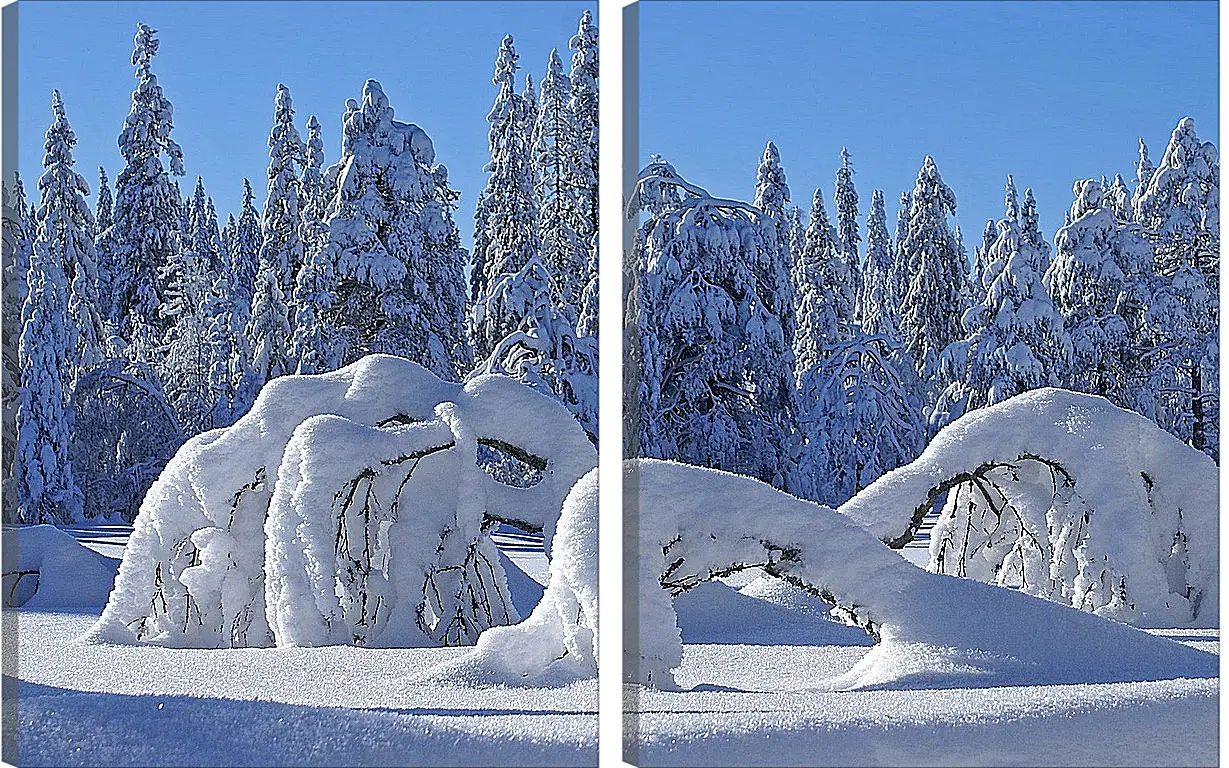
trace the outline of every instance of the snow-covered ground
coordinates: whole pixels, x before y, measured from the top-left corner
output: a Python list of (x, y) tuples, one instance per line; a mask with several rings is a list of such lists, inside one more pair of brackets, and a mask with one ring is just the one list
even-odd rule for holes
[[(19, 740), (21, 765), (593, 765), (597, 758), (596, 682), (590, 680), (553, 688), (474, 686), (443, 681), (431, 672), (465, 654), (465, 649), (366, 649), (347, 646), (206, 650), (83, 643), (81, 638), (97, 618), (98, 611), (22, 610), (19, 614)], [(632, 688), (641, 715), (628, 735), (638, 742), (641, 765), (1212, 765), (1217, 760), (1217, 679), (1176, 679), (1151, 682), (956, 689), (830, 692), (824, 683), (851, 668), (871, 647), (865, 633), (830, 621), (824, 604), (781, 581), (747, 570), (721, 583), (701, 584), (675, 601), (685, 650), (676, 678), (681, 691)], [(547, 566), (537, 538), (503, 529), (493, 536), (507, 559), (511, 595), (524, 616), (540, 594)], [(1206, 651), (1218, 652), (1218, 629), (1150, 630)], [(124, 527), (72, 531), (89, 548), (123, 547)], [(914, 562), (925, 556), (925, 535), (901, 553)]]
[[(593, 765), (596, 761), (597, 685), (591, 680), (559, 688), (478, 687), (418, 680), (437, 667), (466, 653), (465, 648), (367, 649), (349, 646), (208, 650), (83, 643), (82, 638), (97, 619), (100, 611), (19, 611), (18, 724), (20, 765)], [(540, 538), (502, 530), (493, 537), (508, 556), (509, 590), (518, 609), (527, 614), (541, 594), (546, 565)], [(74, 536), (94, 550), (123, 545), (126, 530), (112, 525), (104, 530), (73, 529)]]
[[(682, 691), (665, 691), (639, 686), (632, 689), (642, 716), (637, 721), (640, 765), (913, 765), (1215, 765), (1218, 757), (1218, 681), (1214, 679), (1177, 679), (1152, 682), (927, 690), (825, 692), (825, 682), (849, 669), (866, 653), (869, 642), (863, 633), (826, 620), (814, 599), (775, 580), (750, 581), (745, 577), (730, 580), (740, 591), (716, 584), (700, 585), (675, 601), (685, 645), (683, 662), (675, 677)], [(1219, 629), (1150, 630), (1209, 652), (1218, 652)], [(781, 622), (785, 615), (793, 615), (792, 626)]]

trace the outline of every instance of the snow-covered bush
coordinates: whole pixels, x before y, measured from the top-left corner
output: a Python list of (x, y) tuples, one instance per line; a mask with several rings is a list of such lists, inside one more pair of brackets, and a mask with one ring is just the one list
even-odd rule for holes
[[(94, 633), (98, 640), (189, 647), (350, 644), (373, 646), (413, 646), (473, 643), (482, 629), (518, 620), (490, 534), (498, 522), (544, 533), (548, 555), (562, 500), (575, 481), (596, 464), (595, 451), (570, 413), (552, 400), (504, 376), (478, 377), (463, 385), (446, 382), (409, 360), (376, 354), (329, 374), (281, 377), (266, 385), (250, 412), (230, 428), (197, 435), (179, 451), (147, 494), (125, 554), (115, 589)], [(499, 484), (478, 461), (479, 446), (512, 455), (539, 470), (538, 482), (527, 488)]]
[(839, 508), (841, 512), (893, 546), (905, 545), (937, 502), (946, 499), (931, 537), (929, 569), (1001, 585), (1143, 627), (1215, 622), (1218, 616), (1218, 477), (1214, 462), (1138, 414), (1118, 408), (1104, 398), (1044, 387), (969, 414), (942, 429), (917, 460), (884, 476)]

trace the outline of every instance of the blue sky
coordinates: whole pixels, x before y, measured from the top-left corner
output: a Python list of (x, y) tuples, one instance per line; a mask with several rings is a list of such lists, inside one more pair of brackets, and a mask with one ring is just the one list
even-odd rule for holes
[(1012, 173), (1020, 190), (1034, 188), (1044, 235), (1051, 239), (1072, 199), (1072, 180), (1119, 173), (1132, 182), (1139, 136), (1148, 143), (1153, 162), (1159, 162), (1170, 134), (1182, 115), (1193, 116), (1200, 138), (1218, 140), (1217, 3), (1213, 2), (687, 2), (647, 0), (640, 9), (640, 160), (661, 153), (686, 177), (718, 196), (752, 198), (756, 167), (767, 139), (777, 143), (795, 201), (809, 209), (814, 188), (821, 185), (829, 213), (841, 146), (851, 150), (864, 224), (873, 188), (885, 191), (890, 227), (894, 227), (899, 193), (911, 188), (925, 154), (931, 154), (958, 200), (958, 217), (971, 253), (988, 218), (1001, 218), (1005, 174)]
[(365, 79), (379, 79), (399, 120), (418, 124), (434, 139), (438, 160), (448, 166), (451, 184), (463, 193), (456, 216), (467, 247), (471, 241), (474, 201), (486, 179), (481, 170), (487, 159), (486, 116), (496, 92), (490, 80), (499, 43), (505, 33), (513, 33), (523, 69), (540, 81), (551, 47), (559, 48), (566, 68), (571, 57), (567, 45), (582, 12), (595, 2), (33, 2), (23, 0), (19, 14), (19, 164), (29, 195), (41, 170), (43, 135), (51, 119), (50, 90), (59, 87), (77, 138), (76, 165), (96, 193), (98, 166), (105, 165), (113, 183), (123, 164), (116, 144), (135, 83), (130, 57), (136, 22), (143, 21), (158, 30), (161, 44), (152, 67), (174, 108), (174, 137), (183, 148), (187, 174), (179, 182), (186, 195), (201, 174), (222, 218), (239, 209), (243, 177), (251, 178), (259, 207), (265, 199), (268, 135), (277, 83), (290, 86), (301, 134), (310, 113), (318, 115), (329, 165), (340, 155), (340, 120), (346, 98), (360, 98)]

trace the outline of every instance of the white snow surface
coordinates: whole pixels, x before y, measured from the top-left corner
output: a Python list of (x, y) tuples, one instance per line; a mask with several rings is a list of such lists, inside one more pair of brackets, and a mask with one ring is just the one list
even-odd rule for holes
[[(462, 385), (442, 381), (414, 362), (375, 354), (329, 374), (279, 377), (265, 386), (251, 411), (233, 426), (194, 437), (173, 458), (143, 501), (113, 592), (94, 633), (96, 640), (205, 648), (350, 643), (369, 646), (467, 644), (489, 625), (518, 620), (490, 534), (499, 520), (542, 531), (548, 556), (562, 499), (577, 479), (596, 464), (596, 453), (573, 417), (554, 401), (504, 376), (484, 376)], [(545, 460), (541, 481), (526, 489), (496, 483), (476, 461), (477, 441), (491, 441)]]
[(595, 765), (597, 735), (597, 685), (591, 679), (558, 689), (479, 688), (423, 679), (430, 670), (464, 652), (454, 648), (378, 649), (358, 647), (197, 649), (91, 643), (81, 640), (98, 614), (22, 611), (17, 615), (20, 665), (18, 725), (20, 764), (33, 766), (260, 765), (340, 766)]
[(1218, 753), (1218, 696), (1216, 679), (1182, 679), (1148, 682), (890, 691), (829, 692), (817, 689), (822, 682), (845, 669), (863, 652), (863, 648), (710, 644), (688, 645), (676, 677), (682, 692), (635, 687), (632, 702), (642, 713), (631, 721), (626, 735), (638, 744), (638, 764), (648, 766), (998, 766), (1215, 765)]
[[(755, 480), (714, 470), (655, 460), (633, 460), (625, 463), (626, 482), (639, 485), (639, 516), (630, 533), (640, 540), (639, 647), (624, 648), (626, 678), (665, 690), (676, 687), (673, 671), (683, 662), (683, 649), (673, 597), (719, 575), (758, 566), (836, 604), (836, 615), (877, 635), (880, 642), (848, 671), (815, 685), (825, 690), (951, 688), (1148, 681), (1181, 677), (1212, 678), (1217, 675), (1217, 657), (1082, 611), (1005, 588), (925, 571), (914, 566), (845, 515), (787, 494)], [(560, 526), (579, 510), (565, 510)]]
[[(550, 687), (477, 685), (437, 674), (466, 652), (451, 648), (381, 649), (347, 647), (196, 650), (81, 641), (97, 614), (24, 610), (19, 613), (19, 681), (6, 677), (6, 696), (17, 690), (20, 765), (590, 765), (596, 763), (596, 683), (586, 680)], [(681, 691), (630, 688), (642, 714), (627, 721), (643, 765), (1210, 765), (1217, 759), (1217, 680), (1181, 678), (1144, 682), (958, 689), (827, 691), (823, 687), (866, 655), (866, 633), (831, 621), (822, 601), (777, 578), (749, 570), (692, 588), (677, 599), (679, 624), (687, 643), (676, 679)], [(1217, 630), (1155, 630), (1191, 646), (1217, 651)], [(527, 537), (518, 543), (527, 561), (533, 548)], [(494, 538), (505, 547), (510, 536), (500, 531)]]
[[(1215, 463), (1143, 417), (1115, 406), (1104, 398), (1045, 387), (967, 414), (940, 431), (917, 460), (880, 478), (840, 507), (840, 513), (896, 547), (910, 540), (941, 490), (965, 483), (991, 489), (963, 504), (951, 495), (931, 536), (930, 569), (1016, 587), (1037, 595), (1140, 626), (1217, 625), (1219, 593), (1218, 544), (1218, 473)], [(1004, 511), (1000, 518), (988, 500)]]

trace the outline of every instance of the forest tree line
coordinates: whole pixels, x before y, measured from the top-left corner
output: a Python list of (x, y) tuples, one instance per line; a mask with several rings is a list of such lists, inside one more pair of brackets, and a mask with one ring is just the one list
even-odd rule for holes
[(1196, 136), (1193, 119), (1180, 120), (1157, 166), (1141, 138), (1133, 184), (1121, 177), (1077, 180), (1063, 225), (1050, 241), (1041, 233), (1032, 190), (1020, 194), (1012, 176), (1006, 178), (1003, 215), (987, 223), (970, 256), (954, 218), (957, 198), (928, 155), (912, 188), (901, 194), (894, 230), (890, 232), (884, 192), (874, 190), (864, 228), (851, 155), (842, 149), (830, 211), (821, 189), (815, 189), (808, 212), (793, 202), (777, 148), (769, 141), (759, 165), (753, 203), (714, 197), (657, 156), (640, 172), (628, 214), (641, 217), (626, 281), (628, 455), (675, 459), (750, 475), (804, 497), (837, 506), (886, 472), (915, 459), (938, 430), (963, 414), (1035, 388), (1053, 386), (1099, 395), (1152, 419), (1161, 427), (1218, 461), (1219, 367), (1218, 324), (1219, 237), (1217, 149)]
[(396, 118), (380, 83), (372, 79), (344, 106), (340, 159), (326, 167), (321, 124), (313, 114), (300, 134), (289, 87), (277, 85), (263, 207), (245, 178), (241, 207), (222, 222), (202, 178), (182, 197), (183, 151), (173, 138), (173, 108), (152, 68), (159, 43), (154, 29), (138, 23), (131, 62), (137, 82), (118, 142), (124, 165), (113, 186), (102, 167), (93, 206), (88, 182), (74, 168), (75, 137), (61, 93), (55, 91), (36, 203), (28, 199), (20, 175), (4, 186), (3, 345), (4, 522), (64, 524), (103, 519), (133, 520), (146, 489), (181, 444), (199, 434), (232, 424), (250, 410), (265, 383), (280, 376), (329, 372), (375, 352), (407, 357), (448, 381), (486, 373), (508, 374), (562, 401), (597, 442), (597, 328), (598, 32), (587, 10), (570, 40), (570, 68), (553, 49), (539, 87), (529, 74), (518, 84), (519, 57), (510, 34), (499, 44), (494, 71), (495, 97), (489, 115), (487, 182), (476, 202), (473, 253), (462, 247), (454, 215), (460, 201), (426, 131)]

